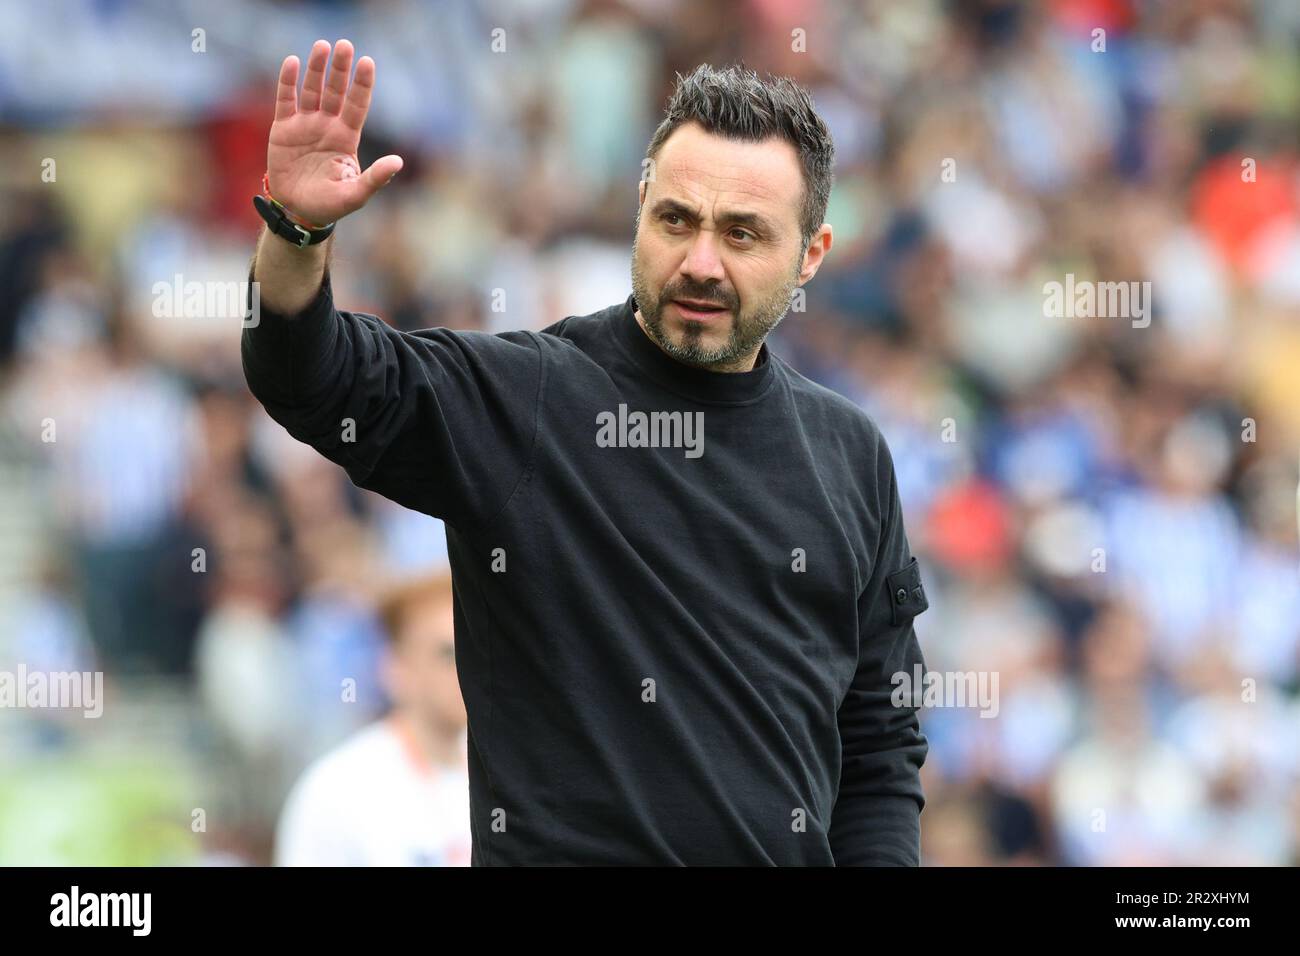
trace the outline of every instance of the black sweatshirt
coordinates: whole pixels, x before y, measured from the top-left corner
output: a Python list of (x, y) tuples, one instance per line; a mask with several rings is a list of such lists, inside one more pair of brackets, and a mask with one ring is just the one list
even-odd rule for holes
[(911, 619), (929, 605), (906, 539), (891, 455), (875, 424), (853, 403), (802, 377), (764, 345), (752, 372), (718, 373), (683, 365), (663, 353), (635, 322), (633, 297), (594, 314), (567, 318), (540, 332), (397, 331), (373, 315), (335, 310), (328, 276), (317, 299), (297, 317), (261, 310), (260, 324), (242, 332), (242, 364), (250, 389), (275, 421), (345, 470), (353, 483), (445, 521), (455, 596), (456, 662), (468, 716), (473, 864), (918, 865), (921, 768), (929, 748), (913, 707), (891, 703), (892, 675), (925, 667)]

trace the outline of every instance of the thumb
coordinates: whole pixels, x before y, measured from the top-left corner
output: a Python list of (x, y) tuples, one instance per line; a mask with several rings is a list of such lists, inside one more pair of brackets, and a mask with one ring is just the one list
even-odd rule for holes
[(389, 154), (378, 159), (361, 175), (362, 183), (368, 195), (372, 195), (385, 185), (398, 172), (403, 168), (403, 161), (399, 155)]

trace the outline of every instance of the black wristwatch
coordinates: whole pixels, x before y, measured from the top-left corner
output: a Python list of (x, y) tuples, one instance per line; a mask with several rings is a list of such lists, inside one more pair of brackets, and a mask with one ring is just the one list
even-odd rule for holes
[(289, 217), (284, 206), (274, 200), (262, 195), (255, 195), (252, 200), (259, 215), (266, 221), (271, 232), (300, 248), (322, 242), (333, 233), (336, 223), (331, 223), (321, 228), (312, 228), (300, 224)]
[(263, 176), (263, 194), (253, 196), (253, 203), (257, 212), (267, 224), (271, 232), (300, 248), (319, 243), (328, 238), (334, 230), (336, 223), (318, 227), (310, 224), (304, 224), (291, 217), (287, 209), (270, 195), (267, 177)]

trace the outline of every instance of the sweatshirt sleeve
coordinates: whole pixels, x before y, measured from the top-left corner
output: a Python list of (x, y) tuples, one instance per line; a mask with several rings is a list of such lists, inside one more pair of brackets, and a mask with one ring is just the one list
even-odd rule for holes
[(917, 707), (895, 704), (893, 674), (906, 673), (910, 687), (924, 661), (913, 626), (913, 618), (928, 607), (917, 563), (912, 557), (905, 532), (892, 459), (883, 438), (879, 438), (878, 487), (883, 488), (880, 542), (870, 576), (858, 600), (859, 659), (857, 672), (838, 713), (842, 752), (841, 780), (830, 831), (830, 843), (836, 865), (920, 865), (920, 814), (925, 804), (919, 772), (928, 752), (928, 742), (920, 730)]
[(543, 375), (539, 346), (531, 332), (486, 333), (435, 328), (404, 333), (373, 315), (335, 309), (328, 273), (315, 300), (299, 315), (285, 316), (261, 308), (257, 321), (247, 323), (241, 334), (241, 363), (250, 391), (289, 433), (344, 469), (353, 483), (411, 508), (464, 527), (488, 521), (504, 507), (531, 461)]

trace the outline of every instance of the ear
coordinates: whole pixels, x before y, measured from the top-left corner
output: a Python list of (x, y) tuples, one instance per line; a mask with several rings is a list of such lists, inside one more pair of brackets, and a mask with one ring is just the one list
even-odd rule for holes
[(647, 182), (644, 178), (638, 181), (638, 206), (640, 207), (645, 201)]
[(798, 284), (803, 285), (813, 277), (820, 267), (832, 245), (832, 226), (825, 222), (814, 235), (804, 256)]

